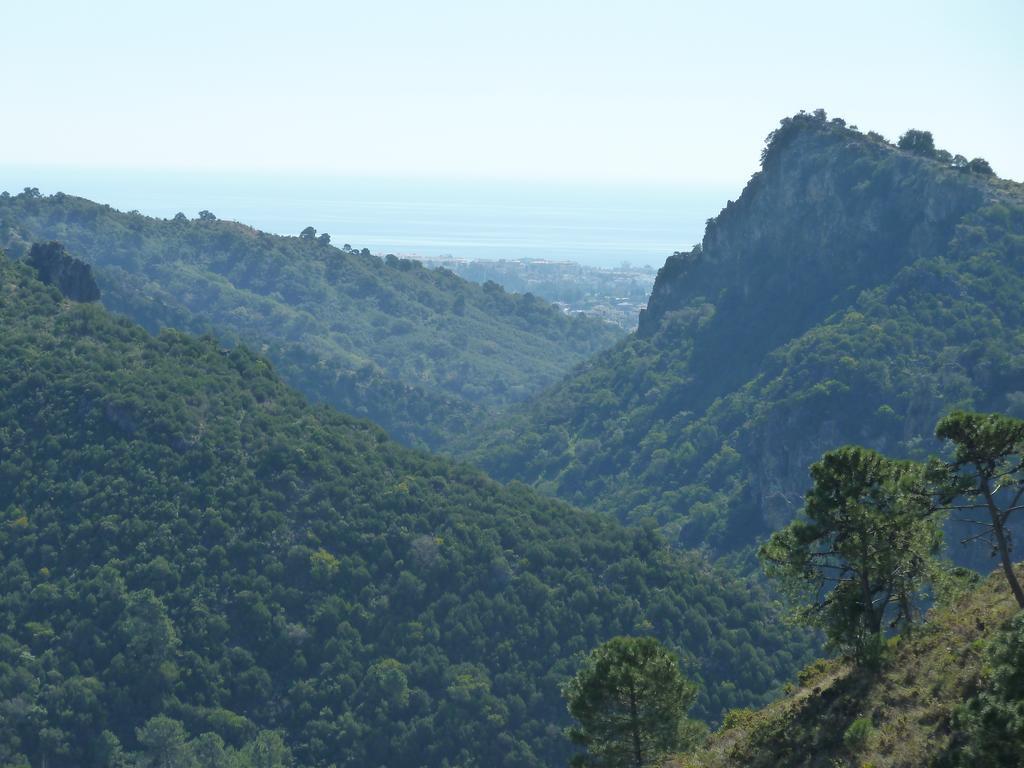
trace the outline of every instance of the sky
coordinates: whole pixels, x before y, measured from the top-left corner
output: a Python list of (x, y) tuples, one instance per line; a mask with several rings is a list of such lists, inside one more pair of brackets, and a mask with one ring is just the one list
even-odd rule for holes
[(684, 0), (515, 0), (215, 2), (4, 0), (0, 5), (4, 65), (1, 165), (135, 169), (179, 169), (216, 173), (247, 171), (421, 178), (546, 180), (725, 186), (742, 184), (756, 168), (764, 137), (786, 115), (816, 107), (893, 139), (908, 128), (932, 130), (939, 146), (970, 157), (984, 156), (1001, 176), (1024, 180), (1024, 1), (890, 2), (688, 2)]

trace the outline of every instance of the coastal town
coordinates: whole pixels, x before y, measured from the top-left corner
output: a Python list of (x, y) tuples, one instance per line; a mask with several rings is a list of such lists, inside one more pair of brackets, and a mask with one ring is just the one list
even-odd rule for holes
[(657, 273), (653, 266), (638, 266), (626, 263), (614, 268), (591, 267), (576, 262), (541, 259), (483, 260), (444, 256), (417, 259), (430, 268), (445, 268), (464, 278), (481, 284), (491, 281), (500, 285), (508, 292), (531, 293), (555, 303), (567, 314), (582, 314), (599, 318), (630, 331), (636, 327), (640, 310), (645, 307)]

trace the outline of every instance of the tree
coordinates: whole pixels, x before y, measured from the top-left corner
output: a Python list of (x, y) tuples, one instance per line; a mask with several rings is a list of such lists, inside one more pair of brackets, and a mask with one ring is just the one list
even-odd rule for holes
[(218, 219), (213, 213), (208, 210), (202, 210), (198, 213), (198, 217), (200, 221), (214, 221)]
[(978, 157), (972, 159), (967, 165), (968, 170), (974, 173), (987, 176), (994, 176), (995, 174), (990, 164), (983, 158)]
[[(1024, 609), (1024, 592), (1014, 571), (1012, 560), (1012, 536), (1007, 524), (1012, 514), (1024, 507), (1024, 421), (1001, 414), (985, 414), (956, 411), (939, 421), (936, 430), (937, 437), (952, 442), (955, 450), (954, 460), (937, 467), (942, 485), (939, 503), (947, 508), (960, 511), (986, 511), (989, 517), (988, 521), (969, 520), (983, 528), (974, 539), (987, 538), (1000, 559), (1005, 576), (1019, 605)], [(966, 502), (957, 505), (957, 499)]]
[[(125, 609), (114, 627), (122, 650), (113, 657), (106, 674), (108, 682), (118, 681), (127, 687), (117, 706), (124, 710), (146, 715), (159, 713), (163, 699), (179, 676), (176, 662), (180, 641), (164, 606), (149, 588), (129, 595)], [(133, 695), (127, 695), (128, 685)]]
[(931, 132), (912, 129), (906, 132), (899, 138), (897, 146), (901, 149), (921, 156), (932, 157), (935, 155), (936, 151), (933, 137)]
[(328, 233), (324, 232), (325, 233), (321, 233), (317, 239), (319, 244), (325, 246), (330, 245), (331, 237)]
[(1018, 613), (992, 640), (985, 653), (986, 662), (983, 668), (982, 690), (954, 712), (953, 725), (957, 741), (953, 764), (961, 768), (998, 768), (1002, 766), (1019, 765), (1020, 756), (1024, 753), (1024, 718), (1021, 713), (1024, 700), (1024, 613)]
[(182, 724), (178, 721), (165, 716), (158, 716), (149, 720), (135, 732), (142, 750), (138, 764), (143, 768), (194, 768), (195, 762), (188, 744), (187, 734)]
[(316, 239), (316, 230), (313, 226), (308, 226), (300, 232), (300, 238), (308, 240)]
[(863, 447), (850, 446), (826, 453), (811, 469), (813, 486), (806, 496), (804, 516), (772, 536), (759, 553), (768, 575), (776, 579), (798, 607), (797, 616), (807, 625), (822, 627), (832, 645), (850, 650), (861, 660), (882, 634), (886, 621), (890, 629), (913, 622), (917, 595), (932, 573), (941, 535), (924, 482), (924, 466), (915, 462), (895, 461)]
[(371, 699), (377, 702), (396, 707), (403, 707), (408, 703), (409, 695), (408, 680), (400, 662), (389, 658), (372, 665), (367, 672), (364, 684)]
[(247, 745), (242, 751), (243, 763), (254, 768), (287, 768), (292, 765), (292, 755), (279, 734), (272, 731), (261, 731), (253, 742)]
[(687, 730), (686, 713), (696, 697), (696, 686), (685, 678), (680, 671), (677, 656), (653, 638), (616, 637), (593, 650), (578, 672), (563, 689), (570, 713), (580, 724), (569, 731), (571, 739), (588, 751), (574, 758), (573, 765), (640, 768), (656, 765), (666, 754), (691, 745), (682, 743), (680, 734)]
[(134, 762), (125, 753), (120, 742), (112, 732), (106, 730), (101, 732), (93, 747), (96, 757), (97, 764), (109, 768), (130, 768)]
[(207, 732), (192, 741), (190, 745), (191, 752), (198, 768), (223, 768), (235, 764), (232, 758), (233, 756), (225, 746), (223, 739), (215, 733)]

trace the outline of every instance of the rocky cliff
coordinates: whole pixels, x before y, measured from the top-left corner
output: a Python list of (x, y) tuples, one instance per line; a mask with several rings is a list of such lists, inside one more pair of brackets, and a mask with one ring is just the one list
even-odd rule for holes
[(1024, 291), (1024, 190), (1021, 185), (971, 171), (938, 153), (926, 158), (819, 114), (788, 117), (769, 138), (760, 168), (738, 198), (708, 223), (701, 245), (667, 259), (635, 336), (593, 360), (490, 434), (472, 456), (499, 477), (527, 480), (554, 494), (633, 520), (653, 518), (682, 544), (724, 550), (741, 548), (789, 520), (800, 506), (809, 481), (806, 468), (827, 449), (857, 442), (900, 456), (922, 458), (942, 447), (931, 437), (937, 418), (954, 406), (1014, 412), (1024, 411), (1024, 313), (1019, 297)]
[(670, 313), (697, 302), (712, 302), (717, 310), (695, 343), (694, 366), (703, 380), (709, 376), (725, 384), (742, 382), (757, 370), (762, 355), (810, 328), (855, 299), (859, 292), (890, 281), (902, 268), (920, 258), (942, 254), (962, 216), (982, 206), (987, 194), (984, 179), (950, 169), (939, 168), (932, 160), (903, 152), (879, 138), (865, 136), (839, 122), (828, 122), (810, 115), (791, 117), (769, 139), (761, 170), (755, 173), (738, 199), (709, 221), (701, 244), (689, 253), (672, 255), (659, 273), (646, 311), (640, 317), (639, 335), (651, 338)]

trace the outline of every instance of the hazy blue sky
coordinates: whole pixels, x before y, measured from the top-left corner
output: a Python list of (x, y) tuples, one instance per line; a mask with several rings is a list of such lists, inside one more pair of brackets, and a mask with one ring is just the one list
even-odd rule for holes
[(704, 2), (629, 0), (487, 2), (483, 0), (288, 2), (74, 2), (6, 0), (0, 4), (3, 38), (3, 164), (310, 171), (364, 175), (660, 181), (689, 184), (742, 183), (756, 167), (763, 137), (783, 115), (817, 107), (893, 138), (909, 127), (931, 129), (939, 145), (959, 154), (986, 156), (1000, 175), (1024, 179), (1024, 4), (1021, 0), (954, 2)]

